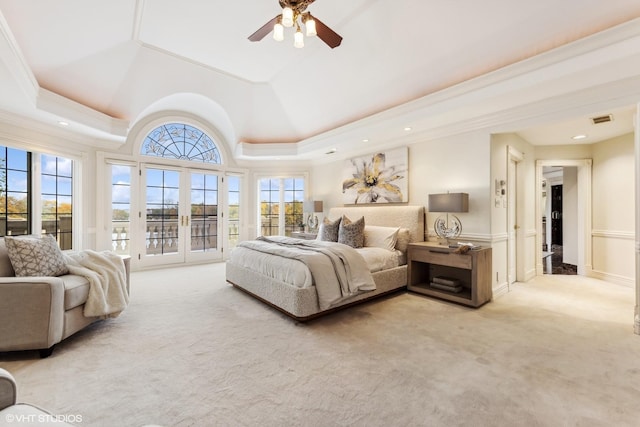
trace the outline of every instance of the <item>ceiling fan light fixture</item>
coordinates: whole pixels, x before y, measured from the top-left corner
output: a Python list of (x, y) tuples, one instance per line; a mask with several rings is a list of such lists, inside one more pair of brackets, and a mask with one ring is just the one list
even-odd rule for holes
[(277, 41), (282, 41), (285, 37), (286, 28), (295, 28), (293, 45), (297, 48), (304, 48), (304, 38), (305, 32), (307, 37), (317, 36), (320, 40), (332, 49), (340, 46), (343, 38), (320, 20), (312, 16), (310, 12), (306, 12), (307, 7), (316, 0), (278, 0), (281, 12), (271, 19), (247, 38), (252, 42), (257, 42), (261, 40), (270, 33), (273, 32), (272, 37)]
[(304, 36), (300, 28), (298, 27), (296, 32), (294, 36), (294, 46), (297, 48), (303, 48), (304, 46)]
[(281, 22), (283, 26), (288, 28), (293, 26), (294, 22), (294, 13), (292, 8), (288, 7), (284, 7), (282, 11), (282, 18)]
[(284, 39), (284, 27), (279, 20), (274, 26), (273, 31), (273, 36), (274, 40), (279, 41), (283, 41)]
[(305, 16), (304, 23), (306, 31), (306, 36), (309, 37), (316, 36), (317, 34), (316, 26), (316, 22), (310, 14), (311, 13), (306, 13)]

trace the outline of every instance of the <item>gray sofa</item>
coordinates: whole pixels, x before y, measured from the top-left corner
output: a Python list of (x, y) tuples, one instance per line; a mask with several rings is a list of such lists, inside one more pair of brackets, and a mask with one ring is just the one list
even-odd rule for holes
[[(96, 317), (85, 317), (82, 312), (89, 293), (89, 283), (85, 277), (76, 275), (68, 274), (57, 277), (16, 277), (5, 246), (4, 238), (0, 238), (0, 352), (27, 350), (40, 350), (40, 357), (47, 357), (52, 353), (54, 345), (92, 323), (100, 319)], [(130, 273), (129, 258), (124, 258), (128, 288), (129, 290)]]

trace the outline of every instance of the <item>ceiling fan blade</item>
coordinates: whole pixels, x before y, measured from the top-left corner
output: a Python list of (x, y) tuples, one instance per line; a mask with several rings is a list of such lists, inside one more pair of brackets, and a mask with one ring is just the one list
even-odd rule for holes
[(342, 40), (342, 37), (314, 16), (313, 17), (316, 23), (316, 28), (317, 36), (326, 43), (329, 47), (334, 48), (340, 45)]
[(265, 36), (271, 32), (280, 15), (276, 15), (276, 16), (264, 25), (251, 35), (247, 38), (251, 41), (254, 42), (262, 40)]

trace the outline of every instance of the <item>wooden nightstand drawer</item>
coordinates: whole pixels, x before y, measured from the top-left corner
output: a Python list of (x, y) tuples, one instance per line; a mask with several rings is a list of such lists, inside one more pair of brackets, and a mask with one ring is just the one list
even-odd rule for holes
[(468, 255), (464, 255), (456, 254), (452, 252), (446, 253), (440, 252), (436, 250), (428, 250), (427, 258), (429, 259), (429, 263), (437, 264), (447, 266), (466, 269), (472, 269), (472, 257)]

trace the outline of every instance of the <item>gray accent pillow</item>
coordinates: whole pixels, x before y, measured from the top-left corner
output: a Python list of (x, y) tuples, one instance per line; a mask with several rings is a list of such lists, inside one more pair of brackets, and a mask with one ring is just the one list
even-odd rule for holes
[(326, 216), (320, 226), (317, 238), (318, 240), (325, 241), (338, 242), (338, 237), (339, 229), (342, 218), (339, 218), (335, 221), (330, 221)]
[(343, 216), (340, 224), (338, 236), (338, 243), (346, 244), (354, 248), (362, 248), (364, 244), (364, 234), (365, 222), (364, 217), (352, 222), (347, 216)]
[(35, 236), (5, 236), (5, 244), (7, 248), (7, 252), (15, 273), (16, 277), (53, 276), (58, 276), (69, 273), (68, 271), (64, 257), (55, 239), (50, 234), (43, 237)]

